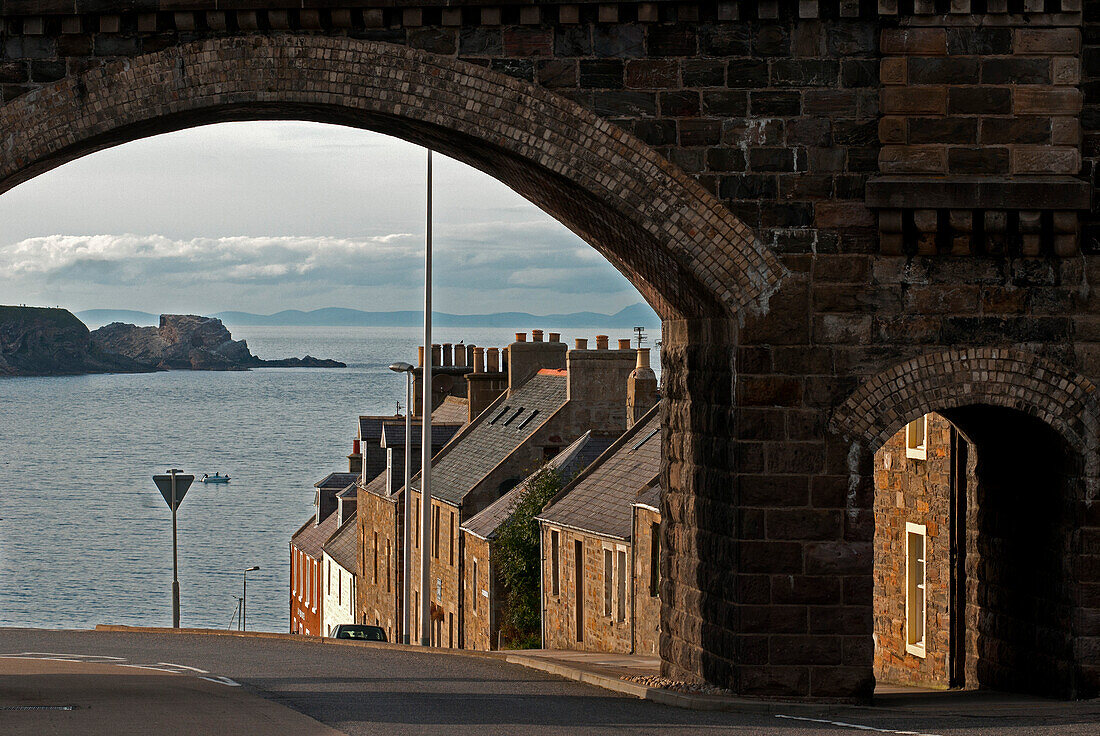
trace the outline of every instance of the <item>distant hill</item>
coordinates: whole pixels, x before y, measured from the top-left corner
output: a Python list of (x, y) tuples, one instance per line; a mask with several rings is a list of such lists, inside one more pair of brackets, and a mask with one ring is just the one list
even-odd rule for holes
[(86, 324), (94, 327), (119, 322), (141, 326), (159, 326), (159, 316), (141, 311), (128, 310), (93, 309), (75, 313), (77, 317)]
[[(513, 312), (463, 315), (435, 312), (433, 324), (440, 327), (524, 327), (546, 324), (562, 328), (587, 327), (629, 328), (634, 326), (660, 327), (660, 319), (647, 304), (635, 304), (612, 315), (590, 312), (577, 312), (565, 314), (538, 315), (522, 312)], [(422, 324), (422, 313), (414, 310), (379, 312), (372, 312), (343, 308), (327, 308), (310, 311), (286, 310), (270, 315), (258, 315), (245, 312), (228, 311), (215, 314), (223, 323), (239, 326), (418, 326)]]

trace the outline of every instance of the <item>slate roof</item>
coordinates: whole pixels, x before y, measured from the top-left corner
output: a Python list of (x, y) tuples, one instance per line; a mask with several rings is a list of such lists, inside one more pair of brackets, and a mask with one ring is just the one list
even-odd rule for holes
[(359, 439), (376, 443), (381, 437), (382, 426), (384, 422), (404, 419), (400, 414), (395, 415), (385, 416), (370, 415), (372, 416), (362, 415), (359, 418)]
[(313, 558), (319, 560), (323, 546), (337, 529), (337, 514), (333, 511), (319, 524), (314, 524), (312, 520), (301, 527), (291, 540), (293, 546)]
[(387, 490), (386, 473), (381, 473), (370, 481), (363, 487), (365, 491), (383, 497), (388, 497)]
[[(535, 431), (566, 403), (567, 377), (555, 373), (539, 372), (510, 395), (502, 397), (470, 424), (432, 460), (432, 497), (458, 505), (471, 488), (533, 435)], [(413, 489), (420, 489), (419, 474), (412, 481)]]
[(639, 492), (634, 502), (634, 505), (647, 507), (660, 512), (660, 496), (661, 490), (659, 475), (654, 478), (650, 484)]
[[(396, 447), (405, 447), (405, 424), (403, 420), (399, 422), (388, 422), (383, 425), (381, 444), (383, 448)], [(440, 448), (448, 442), (464, 425), (460, 423), (438, 423), (433, 412), (432, 437), (432, 448)], [(422, 433), (421, 423), (418, 419), (412, 422), (412, 440), (411, 445), (416, 448), (421, 447)]]
[(466, 424), (468, 416), (468, 399), (452, 396), (446, 396), (443, 401), (432, 413), (433, 422), (460, 424)]
[(348, 499), (353, 500), (357, 498), (357, 486), (355, 482), (353, 482), (337, 494), (337, 498)]
[(630, 539), (632, 531), (632, 506), (640, 490), (647, 486), (659, 475), (661, 458), (661, 440), (658, 407), (653, 407), (643, 419), (626, 433), (593, 464), (563, 489), (538, 518), (550, 523), (620, 539)]
[[(543, 467), (551, 467), (557, 471), (565, 482), (588, 466), (613, 443), (615, 438), (603, 436), (592, 436), (591, 432), (587, 432), (559, 453)], [(495, 539), (497, 530), (513, 513), (530, 481), (539, 471), (535, 472), (499, 499), (461, 525), (461, 528), (483, 539)]]
[(354, 516), (345, 521), (323, 546), (323, 551), (329, 555), (341, 567), (355, 575), (358, 567), (357, 552), (356, 548), (358, 539), (355, 524)]
[(342, 491), (349, 485), (354, 483), (359, 476), (355, 473), (351, 473), (336, 472), (330, 474), (321, 480), (314, 484), (316, 488), (328, 490), (333, 490)]

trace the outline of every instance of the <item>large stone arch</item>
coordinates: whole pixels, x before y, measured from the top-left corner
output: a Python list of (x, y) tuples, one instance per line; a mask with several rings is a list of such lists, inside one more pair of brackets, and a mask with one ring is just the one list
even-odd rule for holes
[(719, 317), (745, 310), (760, 310), (782, 277), (782, 265), (729, 210), (692, 179), (640, 141), (570, 101), (531, 84), (482, 67), (396, 45), (350, 39), (287, 34), (225, 38), (185, 44), (95, 69), (31, 92), (0, 108), (0, 192), (76, 157), (137, 138), (211, 122), (252, 119), (303, 119), (377, 130), (428, 146), (491, 174), (569, 226), (625, 274), (664, 318)]

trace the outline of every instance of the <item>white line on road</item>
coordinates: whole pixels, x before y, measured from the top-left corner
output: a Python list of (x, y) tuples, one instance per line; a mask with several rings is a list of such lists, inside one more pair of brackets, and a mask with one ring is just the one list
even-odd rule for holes
[(178, 668), (193, 671), (202, 674), (209, 674), (209, 672), (205, 670), (195, 667), (173, 663), (165, 662), (158, 662), (157, 664), (162, 666)]
[(206, 680), (215, 683), (225, 685), (231, 687), (240, 687), (241, 685), (235, 681), (225, 676), (200, 676), (199, 679)]
[(895, 734), (903, 736), (940, 736), (936, 734), (931, 734), (905, 730), (882, 729), (870, 726), (858, 724), (820, 719), (793, 716), (780, 714), (776, 714), (775, 717), (783, 719), (793, 720), (825, 724), (854, 729), (889, 734)]
[(171, 668), (160, 667), (153, 665), (122, 664), (121, 664), (117, 666), (130, 668), (151, 670), (154, 671), (165, 672), (173, 674), (183, 674)]

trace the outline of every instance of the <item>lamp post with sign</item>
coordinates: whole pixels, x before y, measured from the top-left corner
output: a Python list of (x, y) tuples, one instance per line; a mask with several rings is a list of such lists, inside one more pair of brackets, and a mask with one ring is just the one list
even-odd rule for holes
[(177, 510), (191, 484), (194, 480), (194, 475), (184, 474), (182, 470), (172, 468), (162, 475), (154, 475), (153, 480), (172, 512), (173, 575), (172, 594), (172, 608), (173, 628), (180, 628), (180, 599), (178, 575), (177, 534)]

